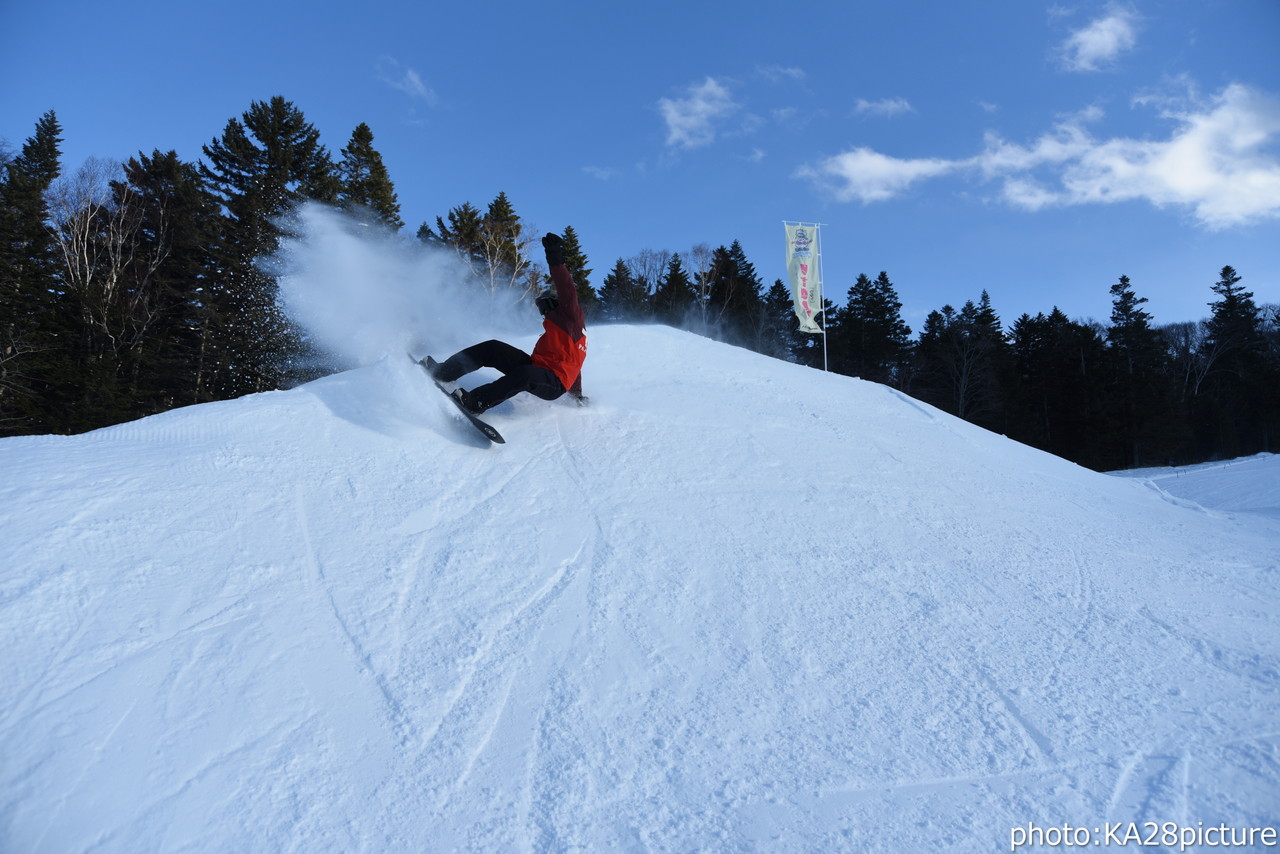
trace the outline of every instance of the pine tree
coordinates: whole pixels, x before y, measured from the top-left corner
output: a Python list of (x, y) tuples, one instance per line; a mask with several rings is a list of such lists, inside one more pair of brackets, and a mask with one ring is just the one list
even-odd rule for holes
[(341, 158), (337, 166), (340, 185), (339, 202), (345, 209), (362, 208), (371, 211), (377, 219), (394, 230), (400, 229), (404, 224), (400, 217), (400, 207), (393, 184), (380, 154), (373, 146), (373, 134), (367, 123), (361, 123), (354, 130), (347, 146), (341, 150)]
[[(1261, 323), (1260, 313), (1253, 299), (1254, 293), (1246, 291), (1238, 284), (1242, 279), (1231, 266), (1224, 266), (1220, 272), (1220, 278), (1211, 288), (1220, 298), (1209, 304), (1212, 313), (1208, 323), (1209, 340), (1206, 345), (1225, 353), (1237, 354), (1247, 360), (1251, 354), (1255, 354), (1262, 348)], [(1223, 369), (1239, 372), (1241, 366), (1239, 358), (1231, 360)]]
[(598, 302), (596, 294), (590, 283), (591, 268), (587, 267), (588, 260), (581, 247), (577, 233), (572, 226), (566, 226), (561, 234), (566, 267), (574, 279), (580, 303), (585, 313), (590, 317), (597, 308)]
[(524, 254), (525, 243), (522, 239), (523, 225), (505, 193), (501, 192), (490, 204), (481, 225), (481, 232), (487, 269), (492, 289), (496, 288), (499, 281), (509, 285), (518, 279), (528, 264)]
[(765, 320), (764, 335), (760, 352), (784, 360), (796, 362), (800, 361), (800, 354), (805, 348), (806, 340), (814, 336), (800, 331), (794, 308), (794, 301), (791, 289), (781, 279), (777, 279), (763, 298)]
[(254, 102), (240, 119), (229, 119), (222, 136), (203, 147), (209, 165), (201, 164), (201, 174), (223, 207), (224, 217), (217, 257), (221, 268), (208, 293), (219, 325), (208, 352), (212, 376), (206, 388), (215, 398), (230, 397), (280, 387), (292, 380), (308, 376), (305, 345), (298, 331), (281, 312), (276, 302), (277, 282), (258, 263), (277, 251), (282, 234), (280, 217), (306, 199), (335, 203), (341, 186), (334, 165), (314, 128), (295, 105), (278, 96), (267, 102)]
[(213, 248), (218, 243), (218, 202), (209, 191), (196, 165), (181, 161), (174, 150), (163, 153), (156, 149), (150, 156), (140, 154), (125, 164), (123, 179), (112, 184), (117, 205), (131, 204), (136, 209), (140, 226), (134, 251), (135, 261), (128, 270), (131, 291), (147, 297), (151, 328), (139, 346), (130, 377), (129, 394), (137, 403), (134, 417), (211, 399), (205, 387), (205, 354), (214, 325), (205, 291), (215, 272)]
[(1107, 468), (1134, 467), (1167, 460), (1175, 443), (1174, 391), (1167, 366), (1166, 350), (1161, 335), (1150, 325), (1151, 315), (1141, 307), (1149, 300), (1137, 296), (1127, 276), (1123, 276), (1109, 289), (1113, 299), (1111, 323), (1106, 332), (1108, 347), (1110, 378), (1108, 385), (1107, 434), (1098, 436), (1099, 451)]
[(446, 218), (436, 217), (435, 230), (424, 222), (416, 235), (425, 244), (449, 248), (462, 263), (471, 279), (485, 288), (491, 300), (509, 292), (518, 298), (537, 289), (541, 277), (535, 273), (528, 251), (532, 239), (525, 234), (522, 221), (504, 192), (500, 192), (489, 205), (485, 214), (468, 201), (449, 210)]
[(861, 273), (848, 292), (846, 304), (839, 312), (831, 330), (829, 343), (835, 354), (833, 359), (834, 369), (839, 372), (883, 383), (897, 383), (910, 345), (910, 329), (901, 318), (901, 303), (886, 272), (881, 272), (874, 282)]
[(623, 259), (619, 258), (610, 272), (605, 278), (598, 293), (598, 307), (601, 322), (634, 322), (644, 315), (646, 295), (641, 284), (636, 279)]
[(1102, 466), (1105, 456), (1097, 440), (1102, 430), (1105, 351), (1101, 335), (1092, 327), (1072, 321), (1056, 306), (1049, 315), (1039, 314), (1033, 318), (1025, 314), (1015, 323), (1012, 332), (1012, 346), (1017, 380), (1012, 391), (1009, 436), (1078, 463), (1096, 468)]
[(652, 297), (654, 318), (657, 322), (676, 327), (683, 327), (694, 306), (694, 289), (683, 267), (683, 262), (678, 252), (671, 256), (664, 276), (660, 280)]
[(1238, 284), (1243, 279), (1231, 266), (1224, 266), (1212, 288), (1218, 299), (1210, 303), (1211, 317), (1206, 321), (1201, 360), (1207, 369), (1201, 395), (1194, 405), (1201, 455), (1208, 457), (1232, 457), (1256, 452), (1271, 447), (1270, 412), (1276, 408), (1276, 391), (1269, 382), (1261, 315), (1251, 293)]
[(738, 327), (741, 343), (760, 353), (765, 345), (767, 322), (766, 324), (763, 283), (754, 266), (748, 259), (739, 241), (735, 240), (729, 247), (730, 258), (737, 265), (737, 292), (728, 312)]
[(472, 277), (480, 278), (488, 268), (485, 247), (483, 214), (468, 201), (460, 205), (450, 209), (447, 215), (447, 222), (437, 215), (435, 231), (426, 222), (418, 229), (417, 238), (426, 244), (451, 248)]
[(759, 344), (763, 315), (762, 286), (754, 267), (747, 259), (739, 242), (735, 240), (730, 247), (719, 246), (712, 254), (706, 304), (706, 327), (702, 332), (735, 344), (750, 346)]
[(1004, 415), (1004, 379), (1009, 348), (999, 318), (992, 307), (988, 293), (984, 290), (979, 304), (968, 300), (958, 313), (950, 304), (928, 315), (916, 349), (916, 364), (912, 393), (957, 416), (992, 429), (1000, 429)]
[(57, 276), (56, 248), (48, 226), (51, 215), (45, 195), (60, 173), (61, 127), (52, 109), (42, 116), (19, 154), (9, 160), (0, 179), (0, 434), (63, 430), (60, 414), (66, 406), (53, 392), (71, 380), (70, 347), (76, 326), (74, 318), (68, 317)]

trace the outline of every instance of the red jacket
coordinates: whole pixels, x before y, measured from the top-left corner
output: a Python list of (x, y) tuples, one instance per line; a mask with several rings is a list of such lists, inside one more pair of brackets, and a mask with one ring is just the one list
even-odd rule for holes
[(584, 312), (579, 303), (576, 287), (567, 268), (562, 264), (550, 267), (550, 273), (558, 298), (558, 306), (543, 317), (544, 332), (535, 345), (532, 355), (532, 364), (551, 370), (560, 380), (566, 390), (572, 390), (578, 385), (582, 366), (586, 357), (587, 348)]

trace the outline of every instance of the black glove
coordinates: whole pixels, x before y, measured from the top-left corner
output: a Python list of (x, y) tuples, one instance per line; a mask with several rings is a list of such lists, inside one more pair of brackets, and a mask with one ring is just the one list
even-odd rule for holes
[(564, 265), (564, 260), (562, 239), (558, 234), (551, 233), (544, 236), (542, 240), (548, 266)]

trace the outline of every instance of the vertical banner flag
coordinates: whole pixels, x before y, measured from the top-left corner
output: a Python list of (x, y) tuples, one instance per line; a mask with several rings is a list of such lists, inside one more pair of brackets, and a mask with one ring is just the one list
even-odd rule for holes
[(818, 225), (785, 224), (787, 241), (787, 268), (793, 293), (794, 309), (802, 332), (822, 334), (823, 330), (814, 318), (822, 309), (821, 283), (817, 260)]

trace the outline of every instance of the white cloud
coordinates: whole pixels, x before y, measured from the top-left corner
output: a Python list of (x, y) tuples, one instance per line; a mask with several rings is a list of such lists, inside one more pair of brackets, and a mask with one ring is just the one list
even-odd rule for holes
[(992, 177), (1029, 171), (1047, 165), (1062, 164), (1081, 156), (1095, 144), (1085, 127), (1087, 123), (1100, 120), (1103, 114), (1096, 108), (1090, 108), (1060, 122), (1052, 131), (1043, 135), (1029, 147), (1007, 142), (993, 132), (985, 135), (985, 150), (967, 162), (981, 169), (985, 176)]
[(435, 104), (438, 100), (436, 93), (425, 83), (415, 69), (405, 66), (392, 57), (384, 56), (379, 59), (378, 66), (379, 78), (385, 83), (393, 88), (406, 94), (413, 98), (422, 100), (429, 104)]
[(1120, 54), (1133, 48), (1136, 43), (1136, 32), (1137, 16), (1133, 11), (1117, 8), (1070, 35), (1061, 47), (1065, 66), (1072, 71), (1096, 71), (1113, 60)]
[(778, 82), (786, 80), (802, 80), (806, 78), (806, 72), (802, 69), (795, 67), (786, 67), (773, 65), (758, 67), (757, 73), (773, 82)]
[(667, 144), (684, 148), (696, 148), (710, 144), (715, 139), (717, 123), (733, 113), (739, 107), (732, 99), (728, 89), (710, 76), (703, 83), (690, 86), (686, 97), (673, 99), (662, 98), (659, 102), (659, 109), (667, 126)]
[(914, 109), (906, 99), (900, 98), (886, 99), (871, 102), (860, 98), (856, 103), (855, 110), (859, 113), (890, 117), (907, 113), (914, 112)]
[(860, 148), (829, 158), (814, 166), (803, 167), (798, 173), (799, 177), (808, 178), (829, 188), (840, 201), (859, 201), (867, 203), (887, 200), (901, 194), (915, 183), (955, 171), (963, 166), (960, 162), (937, 159), (923, 159), (905, 160), (884, 155), (867, 148)]
[(608, 181), (620, 176), (619, 170), (611, 167), (589, 166), (583, 166), (582, 171), (590, 176), (602, 181)]
[(1165, 114), (1181, 126), (1167, 141), (1117, 139), (1098, 143), (1065, 170), (1062, 179), (1064, 199), (1070, 203), (1146, 200), (1158, 206), (1182, 206), (1191, 208), (1202, 224), (1216, 228), (1280, 216), (1280, 160), (1272, 143), (1280, 139), (1280, 101), (1235, 83), (1223, 91), (1205, 111)]
[(1161, 113), (1175, 125), (1167, 139), (1097, 139), (1087, 127), (1103, 118), (1099, 109), (1088, 109), (1065, 120), (1027, 146), (988, 133), (982, 152), (968, 159), (900, 159), (861, 147), (800, 170), (799, 175), (811, 179), (843, 201), (877, 202), (894, 198), (924, 180), (961, 172), (1001, 183), (1001, 197), (1012, 206), (1032, 211), (1057, 206), (1143, 201), (1158, 207), (1175, 207), (1187, 210), (1203, 225), (1213, 229), (1280, 217), (1280, 159), (1275, 148), (1280, 139), (1280, 99), (1233, 83), (1209, 103)]

